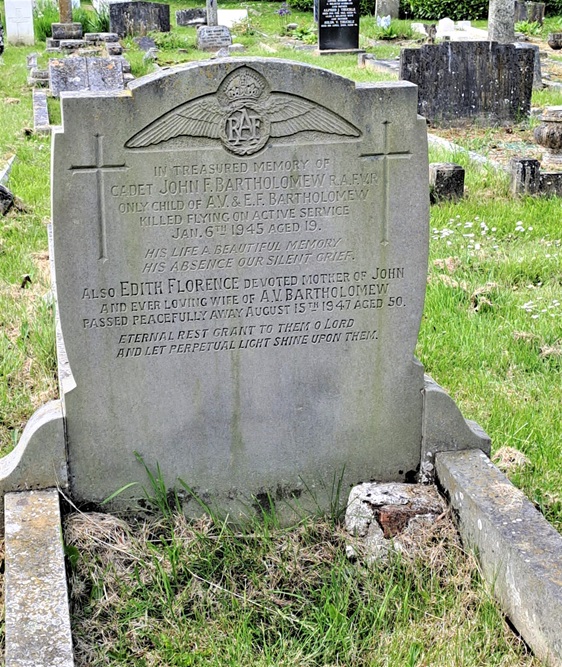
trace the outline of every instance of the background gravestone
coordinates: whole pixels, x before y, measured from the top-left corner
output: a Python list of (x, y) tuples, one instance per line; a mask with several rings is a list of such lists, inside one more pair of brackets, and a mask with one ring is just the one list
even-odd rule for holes
[(139, 35), (144, 35), (151, 31), (170, 32), (170, 5), (139, 0), (130, 2), (110, 2), (109, 6), (110, 26), (110, 31), (116, 33), (121, 37)]
[(534, 68), (534, 53), (532, 49), (517, 47), (512, 44), (502, 44), (486, 42), (447, 42), (437, 45), (425, 45), (418, 49), (402, 49), (400, 60), (400, 78), (418, 85), (418, 111), (433, 123), (458, 126), (473, 118), (492, 124), (505, 121), (518, 121), (530, 113)]
[(178, 26), (187, 26), (200, 25), (206, 23), (207, 13), (205, 8), (195, 8), (193, 9), (187, 9), (177, 10), (175, 14), (176, 18), (176, 22)]
[(33, 3), (29, 0), (6, 0), (4, 7), (5, 11), (6, 29), (6, 38), (8, 43), (15, 44), (33, 45), (35, 40), (34, 37), (33, 14)]
[(230, 46), (232, 43), (232, 39), (231, 34), (228, 28), (224, 26), (212, 25), (198, 27), (197, 33), (197, 48), (201, 50), (215, 50)]
[(319, 50), (357, 50), (359, 46), (359, 0), (319, 0), (318, 22)]
[[(422, 443), (423, 368), (413, 357), (424, 302), (428, 245), (428, 171), (425, 121), (416, 115), (416, 88), (407, 82), (357, 85), (329, 72), (290, 62), (255, 60), (218, 61), (162, 72), (130, 85), (130, 96), (69, 93), (62, 95), (64, 126), (54, 131), (53, 180), (54, 251), (59, 314), (72, 375), (63, 385), (71, 489), (76, 500), (102, 500), (119, 488), (146, 477), (135, 452), (152, 468), (159, 465), (169, 487), (180, 477), (202, 495), (235, 512), (251, 504), (251, 495), (311, 503), (327, 508), (337, 487), (368, 479), (411, 480), (419, 469)], [(127, 495), (143, 496), (136, 486), (114, 500), (126, 504)]]
[(380, 17), (384, 17), (389, 16), (393, 19), (399, 19), (399, 7), (400, 3), (399, 0), (376, 0), (375, 9), (375, 16)]
[(49, 58), (49, 83), (51, 94), (57, 98), (62, 91), (79, 91), (83, 90), (100, 91), (123, 89), (124, 85), (123, 68), (122, 63), (119, 59), (109, 58), (72, 56), (67, 58)]

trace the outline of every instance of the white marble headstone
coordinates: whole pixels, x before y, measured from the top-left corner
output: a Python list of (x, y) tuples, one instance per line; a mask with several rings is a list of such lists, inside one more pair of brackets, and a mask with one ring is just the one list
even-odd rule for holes
[(6, 30), (7, 42), (13, 44), (33, 45), (35, 40), (34, 34), (33, 17), (33, 4), (32, 0), (6, 0), (5, 5)]

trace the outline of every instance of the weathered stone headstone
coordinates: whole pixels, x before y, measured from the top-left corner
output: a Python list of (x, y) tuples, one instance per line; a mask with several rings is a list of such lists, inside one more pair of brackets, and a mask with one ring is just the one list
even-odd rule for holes
[(229, 29), (224, 26), (212, 25), (198, 27), (197, 33), (197, 48), (200, 50), (208, 51), (213, 51), (230, 46), (232, 43), (232, 38)]
[[(60, 319), (57, 334), (62, 401), (50, 402), (35, 412), (14, 451), (1, 461), (0, 486), (5, 491), (67, 485), (77, 501), (97, 502), (119, 489), (111, 504), (134, 507), (147, 480), (144, 464), (160, 471), (168, 488), (182, 479), (205, 501), (217, 505), (235, 518), (257, 506), (333, 508), (339, 492), (364, 479), (396, 481), (431, 479), (439, 452), (470, 448), (489, 450), (489, 438), (473, 423), (466, 421), (446, 393), (427, 376), (413, 355), (423, 307), (428, 255), (427, 139), (424, 119), (416, 115), (416, 88), (405, 82), (357, 84), (320, 69), (285, 61), (227, 59), (163, 71), (132, 84), (128, 93), (62, 93), (63, 126), (54, 130), (52, 164), (54, 275)], [(183, 498), (188, 513), (201, 507), (187, 492)]]
[(478, 119), (483, 122), (494, 124), (505, 121), (515, 121), (529, 115), (534, 74), (534, 51), (528, 48), (519, 48), (511, 44), (502, 44), (486, 42), (448, 42), (437, 45), (425, 45), (418, 49), (402, 49), (400, 63), (400, 78), (418, 84), (418, 111), (434, 124), (461, 125), (470, 119)]
[(320, 0), (319, 5), (318, 30), (320, 51), (353, 51), (358, 49), (359, 45), (359, 0)]
[(9, 44), (14, 44), (33, 45), (35, 40), (34, 36), (33, 15), (33, 3), (29, 0), (5, 0), (6, 39)]
[(535, 2), (527, 2), (516, 0), (515, 3), (515, 7), (514, 20), (516, 23), (526, 21), (530, 23), (536, 22), (542, 25), (544, 20), (545, 8), (545, 3)]
[(59, 313), (73, 380), (63, 388), (73, 495), (76, 499), (101, 500), (122, 486), (145, 478), (135, 450), (151, 468), (158, 464), (169, 486), (179, 477), (205, 497), (236, 511), (258, 497), (289, 498), (307, 504), (305, 487), (312, 491), (320, 505), (326, 507), (333, 483), (372, 479), (411, 480), (420, 466), (423, 426), (423, 369), (413, 356), (424, 301), (428, 240), (427, 154), (425, 121), (416, 115), (416, 88), (406, 83), (356, 85), (327, 71), (294, 63), (256, 59), (245, 61), (217, 61), (154, 75), (130, 86), (131, 94), (99, 97), (76, 93), (62, 95), (64, 126), (54, 133), (53, 192), (54, 243)]
[(514, 0), (490, 0), (488, 18), (488, 40), (504, 44), (514, 42), (515, 38), (514, 28), (515, 10), (515, 5)]
[(375, 16), (382, 17), (390, 16), (392, 20), (399, 18), (399, 0), (376, 0), (375, 7)]
[(151, 31), (166, 32), (170, 31), (170, 9), (168, 4), (148, 2), (141, 0), (134, 0), (126, 2), (110, 2), (109, 6), (110, 24), (110, 31), (116, 33), (121, 37), (139, 35), (143, 35)]
[(87, 57), (71, 57), (67, 58), (50, 58), (49, 63), (49, 83), (51, 94), (58, 97), (62, 91), (81, 91), (85, 90), (100, 91), (123, 89), (124, 85), (122, 64), (119, 59), (111, 58)]
[(178, 26), (194, 26), (206, 23), (207, 11), (202, 8), (195, 8), (193, 9), (187, 9), (177, 10), (175, 14), (176, 18), (176, 22)]

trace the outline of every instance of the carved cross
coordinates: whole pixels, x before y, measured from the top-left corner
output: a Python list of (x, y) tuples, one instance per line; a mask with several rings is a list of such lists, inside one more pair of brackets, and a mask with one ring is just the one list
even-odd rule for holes
[(104, 174), (107, 172), (126, 171), (129, 167), (124, 164), (116, 165), (110, 165), (104, 164), (103, 155), (103, 135), (94, 135), (96, 141), (95, 146), (95, 165), (84, 165), (72, 166), (68, 169), (74, 173), (96, 173), (97, 205), (99, 236), (99, 261), (106, 261), (108, 257), (107, 252), (106, 224), (104, 189)]
[(382, 213), (381, 236), (381, 245), (388, 245), (388, 236), (390, 212), (390, 190), (389, 167), (389, 161), (396, 159), (409, 159), (412, 154), (408, 151), (401, 151), (391, 152), (389, 149), (388, 126), (391, 121), (383, 121), (384, 133), (383, 152), (379, 154), (361, 154), (361, 158), (369, 161), (382, 160), (383, 164), (383, 192)]

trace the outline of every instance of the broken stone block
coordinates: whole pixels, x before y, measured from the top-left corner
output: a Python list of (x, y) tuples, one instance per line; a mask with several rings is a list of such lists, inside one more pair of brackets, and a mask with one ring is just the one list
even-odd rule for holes
[(432, 203), (442, 200), (458, 201), (463, 198), (464, 192), (465, 171), (463, 167), (457, 164), (451, 163), (431, 163), (429, 166), (430, 180), (430, 191)]

